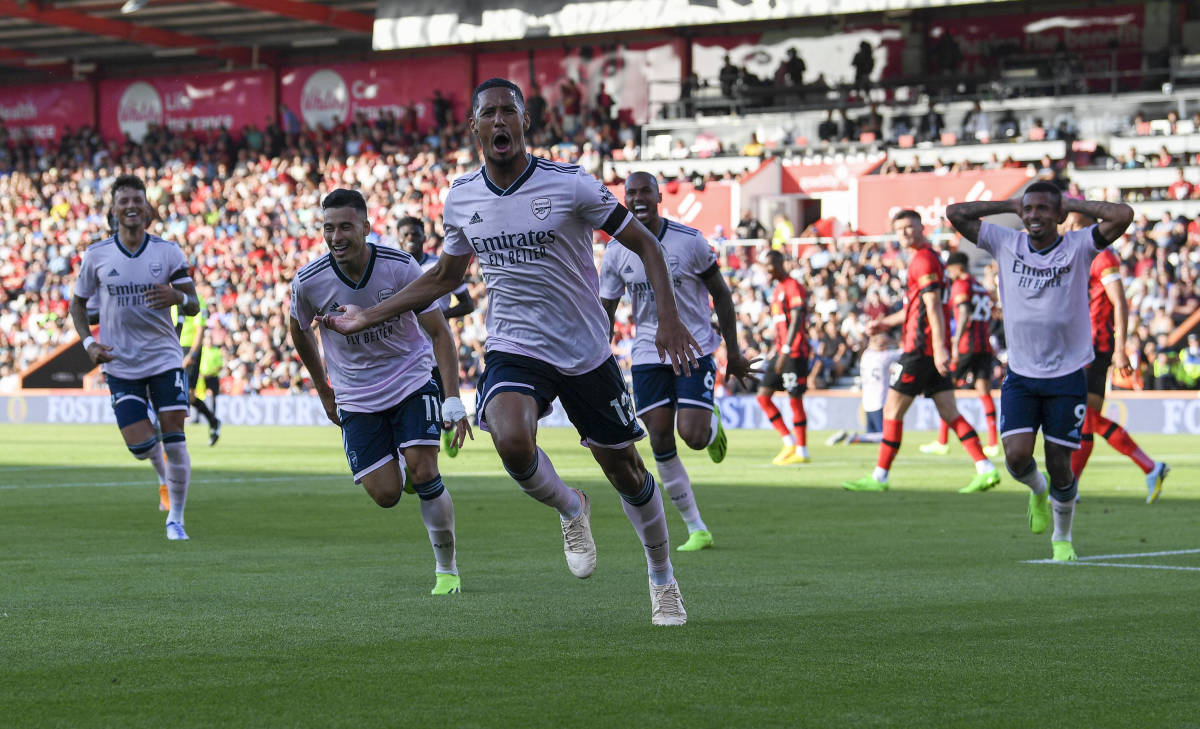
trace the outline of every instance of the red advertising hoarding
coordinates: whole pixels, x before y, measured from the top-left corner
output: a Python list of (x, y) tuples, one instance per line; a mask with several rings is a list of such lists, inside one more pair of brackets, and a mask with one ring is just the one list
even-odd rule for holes
[(58, 141), (66, 128), (76, 129), (94, 124), (92, 88), (85, 81), (35, 86), (0, 87), (0, 119), (13, 137), (47, 141)]
[(877, 160), (869, 161), (841, 162), (810, 164), (786, 163), (782, 165), (781, 192), (785, 194), (849, 191), (852, 181), (874, 171), (886, 160), (886, 156), (880, 156)]
[(120, 139), (127, 135), (136, 141), (143, 137), (150, 125), (164, 126), (174, 132), (227, 129), (236, 137), (244, 125), (253, 124), (261, 128), (276, 118), (274, 83), (272, 71), (260, 71), (200, 74), (175, 77), (161, 77), (138, 80), (117, 80), (101, 81), (99, 85), (99, 126), (102, 137)]
[(412, 110), (417, 119), (417, 128), (425, 132), (433, 127), (433, 94), (436, 89), (450, 102), (453, 118), (465, 118), (470, 92), (470, 60), (467, 54), (431, 58), (415, 58), (365, 63), (314, 65), (284, 68), (280, 73), (280, 103), (305, 126), (331, 128), (361, 114), (371, 120), (388, 113), (403, 120)]
[(955, 202), (1001, 200), (1009, 198), (1030, 180), (1025, 170), (1000, 169), (971, 171), (952, 174), (918, 173), (862, 177), (858, 184), (858, 229), (869, 235), (886, 234), (889, 230), (891, 217), (900, 210), (913, 209), (920, 213), (926, 225), (931, 224), (944, 217), (946, 206)]

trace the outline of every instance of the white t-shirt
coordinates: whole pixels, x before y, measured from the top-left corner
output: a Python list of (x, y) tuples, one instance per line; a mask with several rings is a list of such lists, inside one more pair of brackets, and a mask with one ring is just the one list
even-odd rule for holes
[[(434, 363), (431, 343), (420, 326), (415, 312), (410, 311), (351, 335), (343, 335), (321, 326), (321, 346), (338, 407), (351, 412), (379, 412), (396, 405), (429, 381)], [(367, 308), (385, 300), (401, 290), (422, 274), (421, 269), (409, 253), (371, 244), (372, 254), (361, 280), (355, 283), (344, 274), (328, 253), (300, 269), (292, 283), (290, 316), (307, 332), (314, 318), (349, 304)], [(435, 302), (423, 311), (437, 310)]]
[(1055, 378), (1074, 372), (1088, 365), (1094, 358), (1090, 321), (1088, 285), (1091, 261), (1100, 252), (1094, 245), (1093, 233), (1095, 226), (1068, 232), (1047, 250), (1037, 251), (1032, 248), (1028, 233), (982, 222), (977, 244), (996, 258), (999, 270), (999, 287), (1009, 368), (1022, 376), (1036, 378)]
[[(716, 255), (698, 230), (664, 219), (658, 236), (668, 268), (681, 320), (695, 339), (703, 352), (711, 354), (718, 348), (721, 338), (712, 325), (712, 311), (709, 291), (701, 275), (716, 265)], [(615, 240), (606, 249), (600, 271), (600, 298), (612, 300), (619, 299), (628, 290), (632, 302), (633, 320), (636, 328), (632, 352), (632, 364), (662, 364), (655, 343), (658, 322), (656, 298), (640, 257)]]
[(182, 350), (174, 327), (170, 308), (152, 309), (145, 304), (145, 292), (156, 284), (180, 284), (192, 281), (183, 251), (176, 243), (147, 234), (138, 250), (130, 253), (113, 236), (88, 247), (83, 255), (80, 272), (72, 294), (98, 304), (100, 323), (98, 341), (112, 347), (113, 360), (101, 365), (103, 372), (125, 379), (141, 379), (182, 367)]
[(442, 255), (477, 255), (488, 294), (486, 350), (519, 354), (547, 362), (570, 376), (594, 370), (611, 355), (608, 339), (608, 318), (598, 297), (598, 277), (593, 257), (593, 230), (600, 229), (615, 236), (632, 218), (604, 185), (577, 166), (557, 164), (531, 155), (525, 172), (506, 189), (497, 187), (482, 168), (453, 182), (443, 213), (446, 236)]

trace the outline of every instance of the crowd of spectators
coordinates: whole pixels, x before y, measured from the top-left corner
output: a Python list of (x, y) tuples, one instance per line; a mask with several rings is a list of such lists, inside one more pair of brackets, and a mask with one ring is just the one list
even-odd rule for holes
[[(452, 122), (429, 134), (387, 116), (372, 121), (361, 117), (333, 130), (244, 129), (235, 137), (227, 132), (178, 134), (155, 128), (139, 143), (106, 144), (90, 128), (67, 133), (58, 144), (41, 147), (13, 140), (0, 128), (0, 389), (16, 389), (17, 374), (75, 336), (67, 312), (73, 279), (85, 246), (107, 235), (107, 187), (118, 174), (131, 172), (143, 178), (158, 216), (156, 232), (183, 245), (210, 311), (210, 343), (223, 349), (222, 391), (235, 394), (300, 391), (306, 377), (287, 339), (288, 285), (298, 268), (325, 250), (319, 228), (321, 194), (338, 186), (356, 187), (365, 194), (377, 242), (395, 245), (395, 222), (408, 214), (427, 220), (429, 248), (435, 252), (441, 243), (440, 213), (450, 181), (480, 164), (464, 124)], [(1154, 222), (1140, 216), (1117, 248), (1130, 301), (1130, 348), (1138, 373), (1115, 384), (1131, 388), (1200, 387), (1200, 345), (1190, 342), (1173, 350), (1166, 335), (1200, 306), (1200, 221), (1166, 215)], [(847, 227), (834, 244), (792, 246), (794, 272), (811, 292), (809, 329), (814, 355), (810, 387), (849, 385), (866, 342), (865, 324), (903, 304), (905, 257), (893, 240), (868, 240)], [(771, 231), (747, 212), (727, 242), (724, 230), (703, 231), (715, 244), (726, 246), (722, 258), (739, 319), (743, 348), (754, 357), (769, 351), (774, 333), (767, 310), (771, 283), (755, 262), (756, 250), (736, 244), (738, 239), (761, 238), (787, 246), (797, 227), (783, 215), (776, 216)], [(540, 111), (529, 138), (536, 154), (580, 164), (599, 176), (601, 159), (629, 146), (637, 132), (597, 109), (604, 107), (547, 108), (534, 88), (530, 102)], [(473, 384), (482, 366), (486, 297), (476, 268), (467, 275), (478, 310), (451, 324), (459, 340), (464, 382)], [(628, 309), (621, 309), (613, 348), (620, 357), (629, 349)], [(932, 221), (931, 230), (944, 249), (956, 245), (943, 221)], [(995, 269), (983, 268), (977, 277), (994, 292)], [(1062, 168), (1048, 159), (1043, 166), (1057, 179)], [(999, 323), (993, 328), (1001, 353), (1004, 339)]]

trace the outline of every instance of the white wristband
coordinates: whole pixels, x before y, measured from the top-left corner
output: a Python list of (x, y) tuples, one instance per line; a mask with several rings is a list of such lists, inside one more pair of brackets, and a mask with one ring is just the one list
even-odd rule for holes
[(81, 341), (86, 351), (90, 346), (96, 342), (95, 338), (90, 335)]

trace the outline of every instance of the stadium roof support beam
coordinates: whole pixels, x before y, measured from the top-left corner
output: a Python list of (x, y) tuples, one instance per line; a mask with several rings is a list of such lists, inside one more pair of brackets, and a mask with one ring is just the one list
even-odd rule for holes
[(367, 34), (373, 33), (374, 18), (366, 14), (344, 10), (311, 2), (301, 2), (297, 0), (221, 0), (229, 4), (245, 8), (258, 10), (294, 19), (307, 21), (333, 28)]
[(0, 66), (9, 66), (23, 68), (28, 68), (32, 66), (38, 66), (45, 68), (67, 67), (67, 61), (50, 59), (50, 63), (40, 62), (45, 57), (40, 55), (15, 49), (0, 47)]
[(115, 38), (126, 42), (166, 48), (195, 47), (198, 54), (219, 58), (242, 65), (251, 65), (255, 60), (250, 49), (243, 47), (220, 47), (210, 39), (104, 18), (64, 9), (44, 8), (32, 3), (21, 3), (14, 0), (0, 0), (0, 14), (24, 19), (39, 24), (73, 29), (88, 34)]

